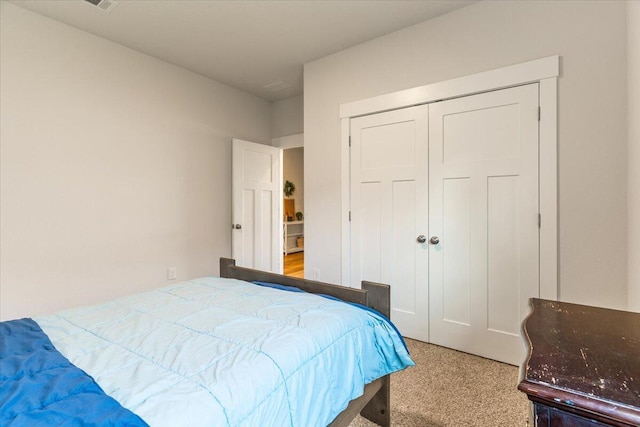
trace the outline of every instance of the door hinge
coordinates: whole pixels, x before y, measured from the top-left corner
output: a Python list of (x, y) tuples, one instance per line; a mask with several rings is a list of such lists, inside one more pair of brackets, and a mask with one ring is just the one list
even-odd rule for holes
[(538, 227), (541, 228), (541, 215), (539, 212), (538, 217)]
[(349, 147), (351, 147), (351, 136), (349, 136)]
[(349, 211), (348, 218), (350, 222), (351, 220), (351, 211)]
[(538, 121), (541, 121), (541, 107), (538, 107)]

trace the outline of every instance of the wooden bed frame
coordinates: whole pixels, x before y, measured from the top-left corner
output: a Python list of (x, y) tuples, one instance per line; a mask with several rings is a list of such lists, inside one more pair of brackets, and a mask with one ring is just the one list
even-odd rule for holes
[[(220, 276), (224, 278), (233, 278), (246, 281), (261, 281), (297, 287), (307, 292), (331, 295), (343, 300), (358, 303), (373, 308), (388, 317), (390, 316), (390, 286), (363, 280), (361, 289), (356, 289), (282, 275), (241, 267), (235, 265), (235, 260), (226, 258), (220, 258)], [(390, 377), (387, 375), (366, 385), (362, 396), (351, 401), (346, 409), (337, 416), (329, 426), (334, 427), (346, 427), (359, 414), (377, 424), (384, 427), (390, 427)]]

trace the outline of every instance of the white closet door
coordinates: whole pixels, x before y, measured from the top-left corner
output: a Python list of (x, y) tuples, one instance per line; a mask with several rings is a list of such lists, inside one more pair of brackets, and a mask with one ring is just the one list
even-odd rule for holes
[(240, 266), (278, 273), (282, 273), (282, 190), (282, 150), (278, 148), (237, 139), (233, 139), (232, 146), (232, 256)]
[(351, 248), (351, 286), (358, 286), (361, 280), (382, 282), (391, 285), (391, 318), (404, 336), (428, 342), (428, 244), (416, 242), (419, 235), (427, 235), (428, 191), (427, 105), (351, 119)]
[(523, 86), (430, 104), (429, 115), (429, 225), (431, 236), (439, 238), (439, 243), (430, 245), (429, 275), (430, 303), (430, 338), (433, 343), (516, 365), (522, 362), (524, 354), (519, 335), (521, 322), (528, 311), (527, 298), (539, 296), (538, 152), (538, 84)]

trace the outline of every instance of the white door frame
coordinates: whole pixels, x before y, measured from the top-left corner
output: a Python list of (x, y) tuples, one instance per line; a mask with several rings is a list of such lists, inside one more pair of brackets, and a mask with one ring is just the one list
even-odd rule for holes
[(558, 300), (558, 192), (557, 179), (558, 175), (557, 150), (557, 79), (560, 74), (560, 56), (552, 56), (519, 64), (454, 79), (351, 102), (340, 105), (341, 133), (341, 168), (342, 198), (341, 216), (342, 230), (341, 259), (341, 281), (345, 285), (359, 288), (360, 284), (350, 283), (350, 232), (349, 213), (350, 205), (349, 124), (350, 118), (423, 104), (531, 83), (539, 83), (540, 120), (539, 127), (539, 206), (541, 218), (540, 239), (540, 298)]
[[(303, 132), (298, 134), (294, 134), (282, 137), (272, 138), (271, 142), (271, 146), (280, 148), (282, 152), (281, 170), (280, 189), (280, 194), (283, 194), (283, 183), (284, 155), (283, 151), (287, 149), (300, 148), (304, 148), (304, 136)], [(282, 215), (282, 209), (281, 207), (280, 222), (280, 230), (282, 230), (282, 234), (281, 239), (283, 247), (280, 249), (281, 259), (284, 253), (284, 246), (286, 245), (284, 233), (284, 215)], [(280, 274), (284, 274), (284, 260), (279, 264), (281, 265)]]
[(304, 147), (304, 133), (298, 133), (300, 134), (295, 134), (282, 137), (272, 138), (271, 142), (271, 146), (277, 147), (283, 149), (300, 148)]

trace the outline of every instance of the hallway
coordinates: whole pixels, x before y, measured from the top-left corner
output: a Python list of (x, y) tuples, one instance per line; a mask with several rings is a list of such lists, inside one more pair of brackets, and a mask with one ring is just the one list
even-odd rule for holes
[(291, 276), (299, 278), (304, 278), (304, 251), (294, 253), (284, 256), (284, 275)]

